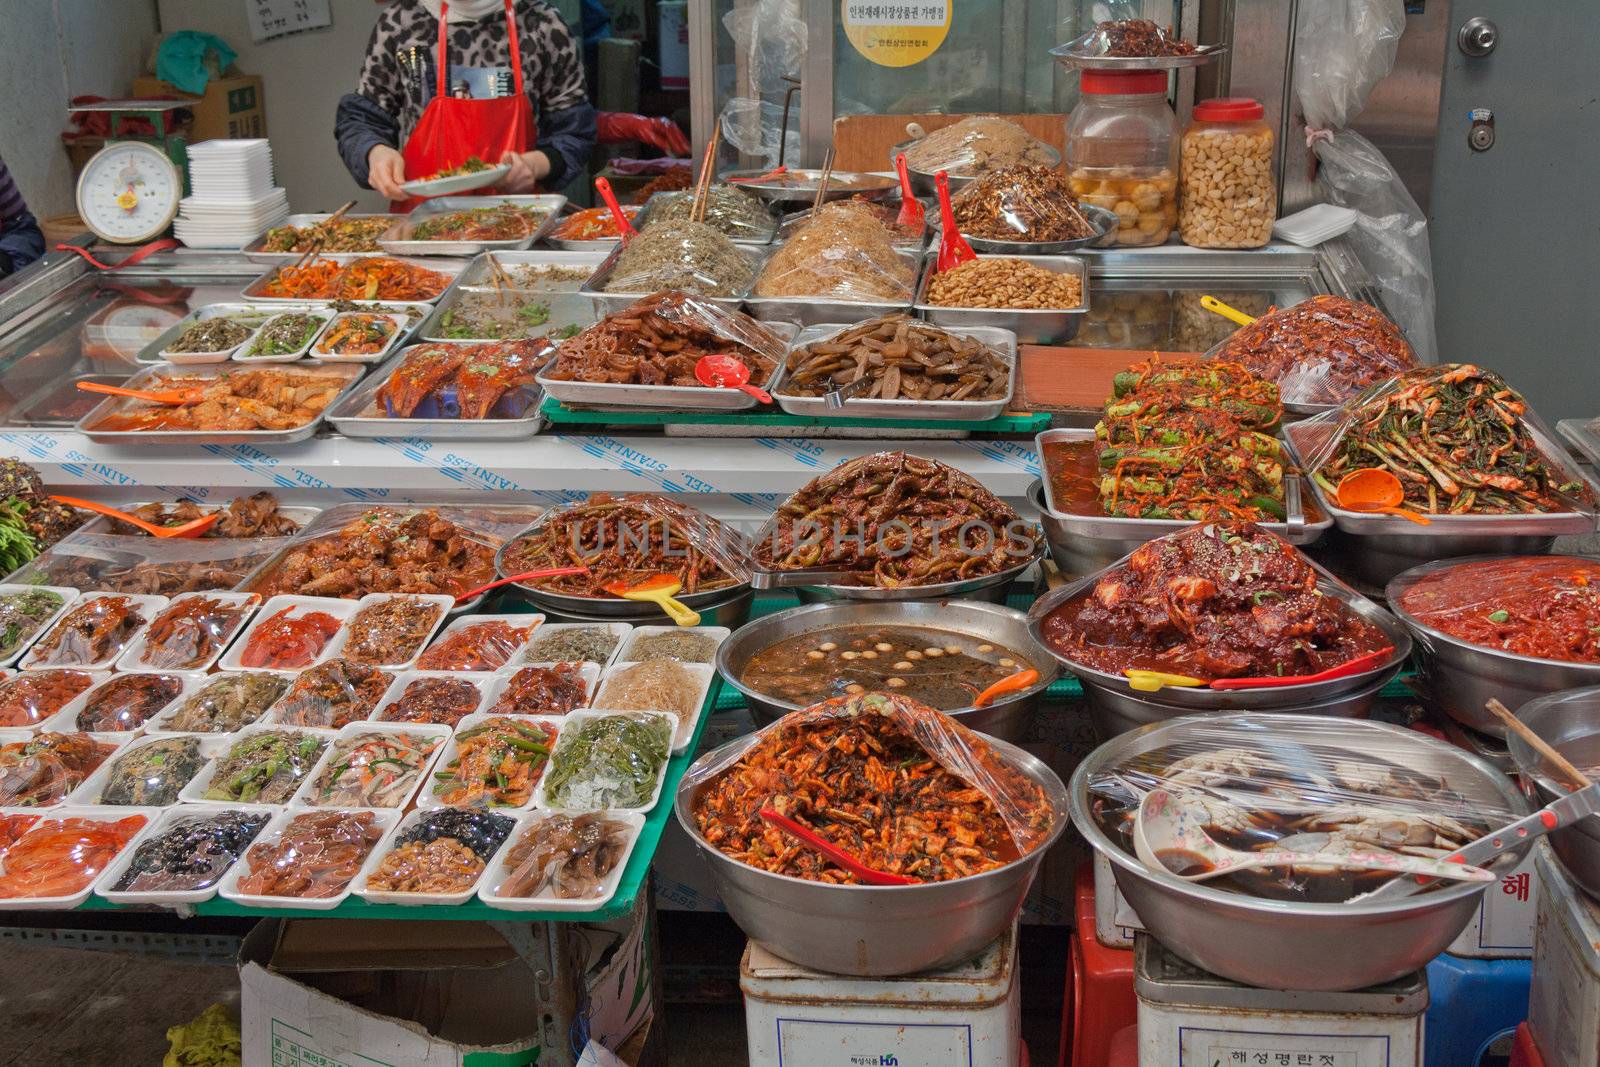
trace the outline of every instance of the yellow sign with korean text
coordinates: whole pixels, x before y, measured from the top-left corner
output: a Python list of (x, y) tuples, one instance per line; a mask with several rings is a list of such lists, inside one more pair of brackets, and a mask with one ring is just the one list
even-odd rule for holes
[(901, 0), (897, 2), (880, 2), (876, 0), (841, 0), (841, 16), (847, 38), (859, 53), (873, 63), (887, 67), (907, 67), (921, 62), (936, 52), (946, 39), (951, 25), (954, 0)]

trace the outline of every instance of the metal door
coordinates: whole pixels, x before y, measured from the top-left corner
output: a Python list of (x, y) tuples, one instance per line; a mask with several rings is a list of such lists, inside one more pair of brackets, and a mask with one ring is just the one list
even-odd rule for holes
[[(1600, 33), (1600, 5), (1591, 0), (1454, 0), (1446, 45), (1442, 99), (1432, 182), (1430, 237), (1436, 288), (1440, 359), (1481, 363), (1502, 372), (1547, 420), (1600, 414), (1600, 379), (1595, 324), (1595, 287), (1600, 278), (1600, 223), (1590, 188), (1600, 170), (1600, 73), (1592, 48)], [(1463, 26), (1478, 17), (1493, 25), (1492, 47), (1483, 55), (1469, 55), (1457, 38)], [(1479, 23), (1464, 43), (1479, 52), (1487, 41)], [(1470, 144), (1476, 108), (1478, 112), (1477, 146)]]

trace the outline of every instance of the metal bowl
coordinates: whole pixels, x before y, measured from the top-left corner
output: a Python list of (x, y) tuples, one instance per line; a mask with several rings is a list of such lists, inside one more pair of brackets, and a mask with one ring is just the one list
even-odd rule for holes
[[(1520, 707), (1517, 712), (1518, 718), (1580, 769), (1600, 765), (1600, 687), (1593, 686), (1540, 697)], [(1550, 844), (1575, 883), (1591, 897), (1600, 900), (1600, 816), (1590, 816), (1550, 834)], [(1531, 782), (1537, 794), (1537, 804), (1547, 805), (1567, 793), (1546, 768), (1545, 760), (1520, 736), (1514, 733), (1508, 736), (1510, 753), (1526, 784)]]
[(765, 616), (737, 631), (719, 646), (715, 662), (726, 684), (742, 693), (757, 725), (768, 724), (804, 706), (762, 693), (742, 683), (741, 676), (750, 659), (759, 651), (786, 639), (806, 633), (843, 626), (897, 625), (931, 627), (984, 639), (1022, 655), (1041, 673), (1038, 681), (1027, 689), (1002, 697), (987, 707), (957, 709), (946, 712), (969, 729), (1016, 743), (1024, 739), (1038, 704), (1048, 686), (1059, 674), (1059, 667), (1045, 651), (1036, 647), (1024, 613), (996, 605), (966, 600), (900, 602), (839, 602), (800, 606)]
[[(1461, 883), (1398, 899), (1369, 903), (1314, 904), (1263, 899), (1183, 881), (1167, 873), (1153, 871), (1107, 836), (1092, 816), (1088, 786), (1091, 777), (1136, 755), (1175, 743), (1194, 724), (1213, 726), (1232, 717), (1251, 725), (1273, 743), (1289, 743), (1322, 735), (1327, 721), (1309, 716), (1244, 714), (1235, 716), (1189, 716), (1120, 736), (1096, 748), (1078, 767), (1069, 786), (1073, 822), (1090, 844), (1111, 862), (1117, 886), (1149, 932), (1174, 953), (1214, 974), (1261, 988), (1329, 991), (1358, 989), (1388, 981), (1424, 966), (1447, 947), (1475, 913), (1488, 883)], [(1456, 747), (1401, 727), (1357, 720), (1340, 725), (1372, 736), (1371, 745), (1351, 746), (1356, 756), (1381, 748), (1392, 760), (1445, 779), (1468, 802), (1524, 814), (1527, 805), (1510, 781), (1484, 761)], [(1490, 866), (1502, 873), (1526, 856), (1532, 842), (1524, 842)]]
[(977, 955), (1007, 929), (1016, 917), (1041, 861), (1067, 825), (1068, 794), (1059, 777), (1041, 761), (1005, 741), (989, 740), (999, 756), (1042, 786), (1054, 814), (1051, 832), (1033, 851), (1009, 865), (975, 876), (925, 885), (880, 887), (814, 882), (759, 870), (728, 857), (704, 840), (695, 825), (691, 806), (701, 788), (758, 742), (764, 731), (736, 739), (696, 759), (679, 785), (675, 801), (676, 818), (708, 863), (720, 897), (742, 932), (783, 958), (826, 973), (866, 976), (892, 976), (951, 966)]
[[(1147, 722), (1195, 712), (1244, 711), (1314, 710), (1321, 715), (1355, 715), (1365, 710), (1378, 690), (1400, 670), (1411, 650), (1411, 638), (1406, 628), (1383, 608), (1327, 577), (1319, 578), (1318, 589), (1326, 595), (1339, 599), (1358, 615), (1381, 629), (1395, 646), (1387, 662), (1363, 672), (1325, 681), (1257, 689), (1219, 690), (1208, 687), (1165, 687), (1153, 693), (1134, 691), (1125, 677), (1081, 665), (1055, 651), (1042, 637), (1043, 620), (1060, 605), (1087, 592), (1111, 567), (1054, 590), (1036, 602), (1029, 612), (1030, 630), (1035, 640), (1083, 682), (1087, 698), (1107, 711), (1107, 725), (1114, 725), (1117, 719)], [(1337, 698), (1352, 697), (1350, 704), (1341, 705)], [(1354, 695), (1365, 695), (1365, 702), (1354, 699)]]
[(751, 579), (755, 588), (794, 588), (803, 603), (824, 603), (838, 600), (902, 602), (959, 598), (1003, 603), (1008, 586), (1025, 571), (1043, 558), (1045, 547), (1044, 540), (1035, 533), (1035, 546), (1033, 552), (1012, 566), (985, 576), (955, 581), (916, 586), (879, 587), (837, 584), (827, 585), (790, 585), (783, 580), (784, 571), (755, 571)]
[(1119, 218), (1113, 210), (1090, 204), (1079, 204), (1079, 209), (1096, 231), (1087, 237), (1054, 241), (1004, 240), (963, 235), (974, 252), (1013, 255), (1049, 255), (1065, 253), (1093, 246), (1119, 227)]
[[(1141, 699), (1147, 695), (1114, 690), (1085, 682), (1083, 686), (1085, 701), (1100, 739), (1107, 740), (1143, 727), (1168, 721), (1194, 712)], [(1382, 690), (1402, 666), (1398, 662), (1393, 668), (1380, 672), (1380, 677), (1364, 688), (1331, 696), (1276, 706), (1271, 709), (1274, 714), (1279, 713), (1338, 718), (1366, 718)], [(1227, 691), (1211, 691), (1223, 696)], [(1226, 706), (1218, 710), (1234, 710)]]
[(1401, 606), (1401, 599), (1419, 579), (1453, 566), (1505, 557), (1472, 556), (1436, 561), (1404, 572), (1389, 582), (1384, 593), (1392, 611), (1414, 637), (1419, 653), (1418, 681), (1426, 699), (1469, 728), (1499, 737), (1507, 736), (1501, 721), (1484, 709), (1488, 700), (1495, 697), (1514, 709), (1543, 696), (1569, 689), (1600, 684), (1600, 664), (1542, 659), (1471, 644), (1424, 623)]
[[(763, 199), (776, 203), (799, 202), (811, 203), (816, 196), (823, 174), (823, 169), (789, 167), (782, 177), (766, 181), (749, 181), (769, 172), (766, 168), (745, 169), (726, 171), (717, 176), (721, 180), (730, 182)], [(882, 199), (898, 186), (897, 179), (872, 173), (835, 170), (830, 175), (824, 199), (829, 201), (851, 197), (873, 200)]]
[[(749, 620), (754, 600), (754, 591), (747, 586), (741, 586), (726, 600), (699, 606), (694, 609), (701, 615), (700, 626), (722, 626), (737, 630)], [(544, 614), (549, 622), (574, 623), (610, 623), (621, 622), (636, 626), (676, 626), (675, 620), (653, 608), (649, 609), (648, 613), (624, 618), (609, 614), (571, 611), (540, 604), (537, 609)]]

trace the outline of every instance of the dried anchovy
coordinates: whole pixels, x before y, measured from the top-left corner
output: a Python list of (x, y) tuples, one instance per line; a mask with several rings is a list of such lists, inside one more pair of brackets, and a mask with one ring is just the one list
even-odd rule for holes
[(646, 228), (624, 246), (604, 287), (606, 292), (651, 293), (667, 289), (682, 290), (708, 296), (738, 296), (749, 286), (753, 271), (749, 261), (727, 237), (704, 223), (667, 222)]
[(289, 313), (276, 316), (261, 330), (247, 352), (246, 356), (264, 356), (289, 354), (300, 350), (322, 326), (325, 320), (318, 316), (298, 313)]
[(252, 332), (251, 328), (233, 319), (220, 316), (195, 322), (187, 328), (166, 347), (167, 351), (178, 353), (214, 353), (232, 349), (248, 338)]
[[(724, 182), (715, 182), (708, 187), (701, 222), (731, 237), (747, 237), (764, 240), (772, 234), (776, 221), (763, 202), (752, 194)], [(649, 205), (647, 216), (640, 221), (646, 227), (665, 222), (688, 222), (694, 202), (692, 191), (662, 196)]]
[(852, 395), (852, 399), (975, 401), (1000, 399), (1010, 392), (1010, 372), (998, 352), (988, 346), (903, 314), (876, 318), (790, 352), (781, 392), (787, 395), (821, 396), (865, 377), (873, 384), (864, 391)]
[(1092, 236), (1097, 232), (1083, 214), (1065, 176), (1051, 167), (1016, 165), (990, 170), (961, 190), (953, 199), (952, 207), (958, 227), (964, 236), (1007, 241), (1044, 242), (1075, 240)]
[(706, 663), (712, 662), (718, 645), (717, 639), (709, 634), (697, 633), (692, 630), (679, 629), (637, 636), (629, 647), (628, 658), (637, 661), (656, 659), (665, 659), (683, 662)]

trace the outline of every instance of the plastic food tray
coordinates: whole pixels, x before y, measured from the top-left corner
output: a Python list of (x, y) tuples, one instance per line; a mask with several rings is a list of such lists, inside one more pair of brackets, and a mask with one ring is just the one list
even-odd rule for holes
[(1056, 273), (1076, 275), (1080, 281), (1083, 299), (1080, 305), (1066, 309), (989, 309), (949, 307), (927, 303), (926, 293), (932, 277), (936, 272), (936, 255), (926, 256), (916, 295), (915, 306), (917, 314), (931, 323), (948, 328), (995, 327), (1011, 331), (1017, 344), (1056, 344), (1074, 339), (1090, 309), (1090, 278), (1085, 260), (1076, 257), (1044, 255), (980, 255), (979, 259), (1017, 259)]
[[(304, 256), (304, 252), (271, 252), (264, 249), (267, 233), (265, 231), (242, 249), (243, 256), (253, 262), (272, 264), (297, 261)], [(328, 219), (331, 213), (300, 213), (287, 216), (281, 226), (307, 227)], [(370, 251), (358, 252), (341, 252), (333, 251), (318, 253), (323, 258), (342, 262), (371, 256), (384, 254), (380, 247)], [(382, 213), (362, 214), (351, 213), (342, 217), (350, 220), (375, 218), (389, 220), (391, 224), (404, 220), (404, 215)]]
[(727, 626), (700, 626), (684, 628), (673, 625), (641, 625), (635, 627), (619, 647), (614, 660), (626, 662), (639, 662), (644, 658), (637, 654), (637, 644), (643, 639), (657, 634), (681, 632), (711, 638), (713, 642), (713, 647), (709, 658), (703, 661), (681, 661), (687, 663), (699, 662), (714, 663), (717, 649), (733, 633)]
[[(149, 623), (170, 602), (168, 597), (145, 594), (123, 594), (88, 592), (82, 594), (59, 615), (50, 629), (36, 635), (35, 640), (20, 661), (20, 668), (26, 670), (63, 668), (90, 671), (110, 669), (125, 650), (137, 640)], [(42, 662), (39, 643), (55, 629), (70, 610), (105, 597), (122, 597), (132, 602), (144, 620), (129, 636), (126, 644), (117, 648), (112, 654), (90, 663), (79, 664), (73, 663)]]
[[(53, 812), (66, 804), (78, 785), (62, 794), (60, 798), (50, 803), (30, 805), (14, 805), (0, 806), (0, 813), (8, 814)], [(96, 743), (112, 745), (114, 750), (106, 757), (107, 763), (135, 738), (131, 733), (118, 734), (97, 734), (89, 735)], [(30, 741), (40, 735), (36, 728), (2, 728), (0, 732), (0, 746)], [(79, 786), (85, 783), (93, 772), (79, 781)]]
[[(333, 363), (377, 363), (387, 357), (410, 333), (408, 316), (402, 314), (374, 312), (342, 312), (333, 316), (326, 327), (314, 341), (308, 354), (313, 359)], [(375, 352), (349, 355), (321, 351), (320, 347), (326, 336), (340, 320), (354, 315), (370, 315), (389, 321), (393, 327), (389, 336), (382, 348)]]
[[(755, 290), (760, 274), (753, 280), (745, 301), (754, 317), (767, 322), (797, 322), (804, 326), (832, 323), (855, 323), (876, 317), (900, 312), (909, 313), (915, 301), (916, 277), (921, 268), (921, 258), (917, 252), (901, 250), (897, 253), (912, 277), (911, 287), (904, 299), (848, 300), (826, 296), (756, 296)], [(782, 247), (781, 243), (773, 247), (773, 255)]]
[[(118, 882), (131, 866), (138, 845), (190, 820), (201, 820), (231, 812), (243, 813), (250, 810), (237, 805), (208, 804), (186, 804), (166, 809), (135, 846), (124, 850), (95, 884), (95, 893), (110, 902), (121, 904), (148, 904), (174, 906), (198, 903), (214, 896), (220, 883), (234, 864), (230, 864), (210, 886), (191, 890), (141, 891), (116, 891), (109, 888)], [(267, 829), (264, 824), (257, 832), (256, 839)], [(257, 811), (256, 815), (267, 815), (270, 823), (270, 813)]]
[(344, 656), (344, 650), (351, 638), (352, 625), (357, 615), (367, 608), (395, 600), (416, 600), (435, 605), (438, 610), (431, 626), (423, 639), (406, 658), (393, 662), (373, 663), (357, 662), (391, 671), (405, 670), (412, 667), (444, 623), (450, 611), (455, 605), (455, 597), (444, 594), (371, 593), (354, 602), (355, 609), (326, 649), (326, 658), (335, 658)]
[[(61, 911), (75, 908), (89, 897), (95, 885), (114, 864), (116, 859), (137, 846), (147, 836), (160, 814), (161, 809), (143, 808), (83, 808), (64, 805), (41, 811), (39, 821), (29, 828), (29, 833), (46, 823), (73, 818), (84, 819), (98, 823), (112, 823), (135, 816), (143, 816), (146, 822), (128, 841), (107, 866), (86, 882), (81, 889), (71, 894), (46, 897), (0, 897), (0, 906), (9, 911), (25, 911), (44, 910)], [(31, 814), (31, 812), (12, 812), (9, 814)]]
[[(324, 409), (303, 425), (283, 430), (99, 430), (95, 425), (113, 414), (120, 414), (143, 402), (110, 396), (76, 423), (76, 430), (96, 443), (139, 445), (279, 444), (299, 442), (313, 437), (328, 412), (360, 379), (363, 369), (358, 365), (307, 362), (296, 366), (278, 366), (270, 369), (285, 374), (319, 373), (344, 377), (345, 384)], [(138, 373), (125, 383), (129, 389), (151, 388), (158, 376), (211, 380), (227, 374), (243, 374), (266, 369), (214, 365), (183, 368), (175, 372), (173, 368), (152, 367)]]
[[(515, 628), (526, 628), (527, 634), (508, 655), (506, 663), (501, 669), (505, 669), (541, 630), (546, 617), (541, 613), (506, 613), (502, 614), (479, 614), (463, 615), (454, 619), (437, 633), (424, 651), (424, 655), (459, 633), (487, 623), (499, 622)], [(473, 671), (458, 671), (436, 668), (426, 668), (431, 673), (446, 675), (454, 674), (469, 676), (498, 673), (497, 670), (479, 672)]]
[[(675, 740), (677, 723), (675, 717), (666, 712), (622, 712), (605, 709), (574, 711), (564, 718), (562, 731), (551, 757), (552, 763), (561, 752), (564, 744), (584, 722), (619, 715), (643, 715), (660, 717), (673, 725)], [(616, 809), (640, 812), (651, 811), (660, 801), (667, 770), (673, 753), (669, 752), (667, 759), (663, 761), (648, 803), (637, 807), (629, 807)], [(548, 795), (549, 767), (541, 777), (536, 790), (535, 805), (538, 809), (562, 811), (573, 813), (588, 809), (568, 809), (552, 802)]]
[[(667, 709), (637, 709), (659, 711), (673, 716), (677, 723), (671, 751), (675, 754), (684, 750), (690, 740), (695, 734), (699, 716), (703, 713), (716, 671), (713, 663), (680, 663), (700, 682), (691, 702), (693, 710), (689, 715), (681, 719)], [(595, 707), (612, 708), (606, 701), (608, 685), (622, 672), (640, 664), (636, 661), (617, 660), (607, 669), (600, 681), (599, 690), (591, 694), (591, 702)]]
[(209, 599), (232, 605), (244, 605), (245, 609), (235, 627), (205, 660), (199, 663), (176, 668), (166, 668), (143, 663), (148, 644), (149, 626), (142, 629), (128, 648), (116, 662), (115, 669), (126, 672), (143, 672), (166, 673), (172, 671), (194, 671), (205, 672), (215, 665), (235, 639), (249, 627), (253, 619), (255, 609), (260, 606), (262, 599), (258, 594), (226, 592), (197, 592), (177, 595), (170, 600), (168, 608), (181, 602), (197, 599)]
[[(60, 713), (75, 701), (76, 696), (64, 702), (34, 723), (23, 724), (0, 727), (0, 744), (33, 736), (43, 731), (60, 718)], [(60, 670), (86, 674), (91, 678), (90, 687), (83, 692), (91, 691), (101, 683), (113, 675), (109, 670), (87, 671), (76, 668), (51, 668), (47, 670)], [(0, 686), (15, 678), (43, 672), (16, 672), (6, 671), (0, 681)], [(103, 734), (106, 739), (127, 740), (133, 734)]]
[[(252, 337), (234, 351), (232, 358), (234, 362), (252, 364), (293, 363), (305, 357), (333, 317), (333, 313), (325, 308), (320, 307), (301, 311), (280, 311), (260, 327)], [(299, 347), (291, 352), (266, 355), (251, 355), (251, 350), (262, 333), (278, 316), (290, 314), (304, 314), (320, 320), (319, 324)]]
[[(577, 293), (575, 288), (570, 292), (561, 291), (505, 290), (507, 308), (520, 304), (542, 304), (549, 309), (549, 318), (546, 323), (528, 327), (524, 337), (529, 338), (547, 337), (570, 327), (584, 328), (597, 322), (592, 300)], [(422, 331), (423, 340), (438, 343), (492, 343), (523, 338), (480, 337), (476, 338), (448, 337), (443, 335), (445, 317), (469, 298), (497, 301), (501, 294), (496, 289), (471, 286), (457, 286), (441, 301), (436, 314), (430, 317)], [(549, 337), (553, 343), (558, 338)]]
[(482, 709), (485, 686), (492, 675), (473, 673), (442, 671), (405, 670), (400, 673), (384, 698), (375, 708), (370, 721), (380, 724), (408, 725), (440, 725), (447, 729), (454, 730), (452, 724), (423, 724), (401, 719), (388, 718), (388, 710), (401, 700), (411, 685), (420, 680), (435, 679), (464, 683), (476, 689), (476, 703), (472, 711), (464, 714), (463, 718)]
[(589, 898), (569, 899), (548, 895), (529, 897), (514, 897), (502, 895), (499, 891), (509, 873), (508, 862), (512, 849), (527, 830), (557, 813), (534, 811), (525, 813), (518, 818), (516, 826), (480, 881), (479, 899), (490, 907), (510, 911), (539, 911), (584, 912), (597, 910), (606, 905), (615, 894), (639, 840), (646, 820), (643, 814), (635, 811), (608, 810), (596, 813), (604, 817), (628, 823), (629, 837), (623, 854), (601, 884), (599, 894)]
[[(407, 358), (412, 349), (400, 350), (326, 412), (327, 419), (338, 432), (350, 437), (412, 437), (427, 440), (520, 440), (535, 435), (544, 423), (541, 411), (543, 395), (537, 385), (518, 387), (532, 392), (523, 415), (516, 418), (455, 419), (445, 418), (391, 418), (378, 414), (378, 393)], [(428, 344), (469, 345), (487, 343), (480, 341), (439, 341)]]
[[(641, 299), (653, 295), (653, 291), (621, 292), (609, 292), (606, 288), (622, 250), (619, 245), (605, 260), (579, 290), (594, 302), (597, 315), (602, 316), (628, 308)], [(751, 285), (770, 254), (770, 248), (760, 248), (735, 243), (735, 248), (751, 268)], [(731, 311), (738, 310), (745, 300), (750, 286), (746, 285), (732, 296), (711, 296), (691, 294), (698, 299)]]
[[(535, 667), (550, 668), (557, 666), (558, 662), (530, 662), (509, 666), (491, 677), (485, 688), (485, 696), (479, 710), (486, 715), (559, 715), (554, 709), (537, 709), (522, 711), (494, 711), (495, 706), (510, 685), (511, 680), (522, 670)], [(603, 669), (600, 665), (585, 661), (580, 664), (579, 675), (585, 686), (585, 697), (577, 710), (588, 707), (593, 701), (600, 683)]]
[[(295, 301), (288, 303), (266, 304), (244, 303), (216, 303), (200, 307), (163, 332), (139, 351), (135, 361), (141, 364), (169, 363), (180, 366), (203, 365), (225, 363), (238, 351), (253, 341), (257, 330), (272, 316), (288, 311), (312, 312), (321, 306), (315, 302)], [(239, 344), (218, 352), (206, 353), (172, 353), (167, 347), (192, 325), (198, 322), (223, 317), (237, 318), (251, 330), (250, 334)]]
[(629, 622), (611, 622), (607, 623), (593, 622), (574, 623), (546, 622), (536, 631), (524, 649), (515, 654), (501, 672), (512, 672), (525, 666), (552, 662), (546, 653), (538, 647), (542, 637), (567, 630), (590, 628), (608, 629), (619, 639), (603, 662), (589, 661), (603, 668), (615, 662), (627, 637), (634, 628)]
[[(451, 806), (460, 807), (472, 805), (447, 804), (433, 792), (439, 773), (457, 759), (459, 752), (458, 735), (493, 719), (511, 719), (518, 722), (554, 728), (558, 735), (563, 728), (567, 717), (554, 715), (518, 715), (492, 714), (480, 711), (464, 718), (458, 725), (441, 752), (434, 766), (435, 772), (427, 786), (421, 790), (416, 799), (417, 807), (424, 809), (434, 809)], [(537, 782), (526, 801), (520, 804), (480, 809), (515, 814), (533, 809), (537, 793)], [(538, 776), (542, 780), (544, 767)]]
[(784, 411), (792, 415), (821, 418), (836, 417), (922, 420), (986, 421), (1000, 417), (1014, 401), (1019, 374), (1017, 338), (1010, 330), (982, 325), (940, 325), (949, 333), (977, 340), (998, 350), (1008, 370), (1009, 383), (1006, 395), (996, 400), (962, 401), (902, 399), (891, 400), (846, 398), (841, 408), (831, 408), (823, 396), (798, 396), (784, 392), (789, 356), (798, 350), (857, 324), (828, 323), (807, 327), (794, 337), (785, 358), (785, 369), (772, 388), (774, 398)]
[[(323, 731), (337, 731), (341, 727), (302, 726), (285, 720), (285, 712), (284, 703), (293, 692), (293, 681), (290, 688), (259, 721), (260, 723), (293, 730), (309, 729)], [(372, 717), (376, 710), (393, 691), (396, 680), (396, 671), (385, 668), (376, 668), (389, 676), (389, 681), (362, 717), (351, 721), (350, 725), (372, 721)]]
[[(212, 758), (180, 793), (179, 800), (185, 804), (200, 804), (213, 803), (233, 808), (255, 810), (278, 811), (288, 806), (288, 801), (270, 803), (224, 799), (207, 799), (204, 794), (211, 786), (221, 761), (236, 744), (256, 734), (265, 732), (278, 734), (301, 733), (311, 734), (323, 742), (324, 746), (309, 769), (315, 769), (321, 762), (321, 757), (326, 754), (327, 747), (338, 734), (335, 730), (315, 728), (274, 726), (257, 722), (225, 736), (226, 743), (216, 756)], [(296, 793), (309, 776), (309, 771), (296, 785)]]
[(375, 861), (365, 866), (352, 891), (369, 903), (449, 906), (462, 904), (471, 899), (477, 891), (485, 874), (489, 872), (516, 831), (515, 816), (501, 812), (514, 823), (505, 841), (490, 855), (483, 871), (464, 889), (448, 893), (416, 893), (376, 890), (368, 889), (368, 880), (382, 864), (383, 859), (396, 845), (400, 836), (435, 809), (413, 811), (406, 815), (380, 843)]
[[(402, 262), (448, 276), (452, 285), (466, 267), (468, 260), (460, 258), (393, 256)], [(266, 303), (308, 303), (307, 297), (278, 297), (264, 294), (265, 287), (278, 273), (281, 267), (274, 267), (250, 284), (241, 294), (244, 300)], [(401, 301), (393, 298), (377, 297), (371, 300), (354, 300), (349, 303), (364, 304), (413, 303), (436, 304), (448, 289), (448, 284), (439, 294), (424, 300)], [(321, 304), (332, 302), (324, 299), (314, 299), (308, 302)]]
[[(183, 697), (146, 722), (144, 736), (173, 736), (230, 737), (238, 731), (208, 731), (176, 730), (171, 728), (171, 723), (187, 700), (212, 684), (224, 679), (249, 675), (274, 675), (283, 679), (287, 685), (292, 685), (296, 672), (251, 670), (221, 671), (207, 674), (200, 684)], [(243, 724), (239, 729), (259, 723), (264, 720), (276, 700), (264, 706), (253, 722)]]
[[(492, 250), (523, 250), (544, 237), (559, 224), (561, 212), (567, 202), (567, 197), (557, 194), (458, 197), (440, 196), (423, 202), (378, 239), (379, 246), (391, 254), (414, 255), (471, 255)], [(504, 204), (533, 208), (545, 212), (545, 217), (529, 236), (502, 240), (419, 240), (411, 236), (419, 223), (435, 217), (461, 211), (497, 206)]]
[[(392, 831), (401, 818), (401, 811), (393, 809), (377, 810), (363, 809), (363, 813), (372, 815), (381, 834), (355, 873), (339, 892), (325, 897), (288, 897), (245, 894), (239, 891), (238, 884), (250, 870), (250, 849), (233, 865), (218, 887), (218, 895), (239, 904), (268, 908), (284, 908), (325, 911), (335, 909), (352, 894), (354, 885), (361, 881), (387, 847), (387, 843)], [(251, 847), (276, 841), (296, 816), (313, 812), (344, 810), (348, 809), (318, 809), (290, 808), (279, 813), (258, 836)]]
[(217, 755), (231, 743), (226, 735), (187, 735), (168, 734), (157, 736), (138, 736), (109, 756), (65, 799), (69, 806), (114, 810), (155, 807), (164, 809), (179, 804), (178, 793), (169, 805), (116, 805), (103, 802), (101, 798), (112, 772), (113, 765), (120, 759), (154, 742), (177, 740), (190, 736), (198, 741), (201, 760), (195, 776)]
[(16, 664), (26, 653), (36, 641), (51, 629), (79, 598), (79, 590), (62, 586), (15, 584), (0, 584), (0, 598), (10, 595), (47, 590), (63, 598), (61, 605), (38, 625), (33, 632), (19, 642), (11, 652), (0, 658), (0, 668), (8, 668)]
[[(344, 626), (356, 611), (357, 602), (353, 600), (283, 594), (268, 598), (258, 609), (255, 616), (235, 639), (217, 665), (221, 671), (266, 671), (295, 673), (327, 661), (335, 656), (334, 648), (341, 644)], [(298, 619), (314, 612), (322, 612), (339, 621), (340, 627), (328, 640), (319, 653), (308, 662), (294, 667), (247, 667), (241, 661), (256, 630), (284, 610), (292, 610), (291, 619)]]
[[(185, 698), (204, 683), (208, 675), (198, 672), (162, 671), (133, 674), (112, 673), (98, 676), (96, 683), (62, 707), (55, 715), (39, 724), (39, 730), (65, 733), (84, 732), (97, 737), (112, 736), (138, 737), (143, 735), (149, 722)], [(179, 691), (174, 697), (151, 713), (140, 726), (124, 731), (107, 730), (93, 731), (79, 725), (79, 719), (97, 693), (113, 681), (126, 678), (145, 678), (157, 675), (175, 678), (180, 682)]]
[[(327, 747), (290, 802), (291, 807), (321, 809), (325, 807), (340, 810), (406, 811), (419, 789), (431, 780), (431, 771), (452, 731), (449, 727), (423, 724), (388, 723), (367, 721), (350, 724), (342, 728)], [(369, 807), (353, 805), (324, 805), (316, 799), (322, 776), (333, 769), (333, 762), (339, 745), (372, 735), (387, 736), (404, 736), (435, 741), (434, 746), (417, 769), (414, 780), (398, 803), (381, 807)]]

